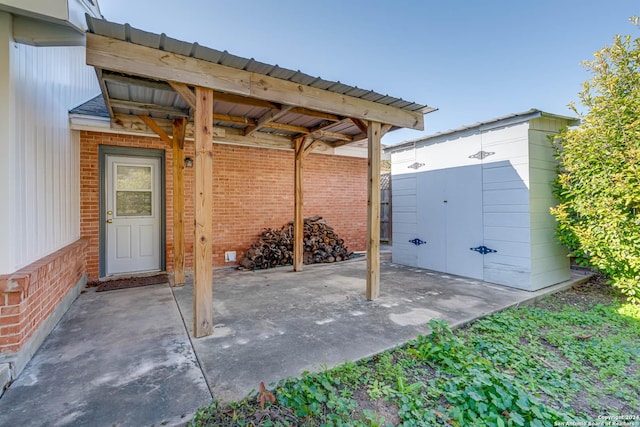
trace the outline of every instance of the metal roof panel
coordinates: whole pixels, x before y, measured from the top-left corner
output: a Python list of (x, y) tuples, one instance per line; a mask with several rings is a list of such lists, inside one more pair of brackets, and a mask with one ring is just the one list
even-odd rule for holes
[(351, 96), (362, 99), (406, 110), (427, 113), (435, 110), (429, 106), (405, 101), (399, 98), (381, 94), (371, 90), (366, 90), (339, 82), (334, 82), (300, 72), (233, 55), (225, 51), (221, 51), (201, 46), (196, 43), (189, 43), (168, 37), (164, 34), (156, 34), (133, 28), (126, 24), (113, 23), (87, 15), (87, 25), (90, 32), (100, 35), (163, 50), (177, 54), (187, 56), (231, 67), (269, 76), (313, 87)]

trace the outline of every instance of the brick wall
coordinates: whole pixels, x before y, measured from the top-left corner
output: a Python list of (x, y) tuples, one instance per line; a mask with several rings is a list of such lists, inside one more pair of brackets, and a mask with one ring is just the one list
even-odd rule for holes
[(18, 351), (33, 335), (37, 329), (48, 317), (68, 293), (81, 279), (86, 270), (85, 255), (88, 243), (85, 239), (81, 239), (76, 242), (45, 257), (31, 264), (12, 274), (0, 276), (0, 353)]
[[(279, 227), (293, 219), (293, 151), (214, 144), (214, 177), (212, 222), (214, 231), (213, 260), (214, 266), (224, 266), (224, 251), (236, 251), (239, 258), (265, 227)], [(319, 154), (310, 154), (305, 161), (304, 177), (305, 185), (304, 216), (322, 215), (345, 241), (350, 250), (364, 250), (366, 245), (367, 159)], [(81, 235), (90, 239), (87, 255), (87, 267), (90, 280), (98, 278), (98, 178), (98, 146), (103, 145), (165, 149), (166, 203), (166, 249), (167, 271), (173, 271), (172, 149), (158, 138), (121, 135), (82, 131), (81, 136)], [(192, 268), (194, 206), (193, 201), (193, 169), (185, 169), (185, 242), (186, 268)], [(193, 157), (193, 142), (186, 141), (184, 155)]]

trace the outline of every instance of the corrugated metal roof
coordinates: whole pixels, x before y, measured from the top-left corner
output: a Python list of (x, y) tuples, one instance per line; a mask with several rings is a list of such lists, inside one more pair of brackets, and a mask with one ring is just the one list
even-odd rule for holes
[(563, 120), (567, 120), (569, 125), (575, 125), (579, 123), (579, 119), (572, 117), (543, 112), (543, 111), (533, 108), (527, 111), (518, 113), (514, 113), (484, 121), (477, 122), (473, 124), (460, 126), (460, 127), (403, 142), (389, 147), (385, 148), (385, 152), (391, 152), (428, 141), (437, 138), (451, 135), (457, 133), (498, 125), (502, 122), (511, 121), (511, 123), (515, 123), (527, 121), (539, 117), (544, 116)]
[(191, 57), (225, 66), (273, 77), (303, 85), (350, 96), (406, 110), (425, 114), (436, 110), (428, 105), (419, 104), (369, 90), (365, 90), (339, 82), (328, 81), (318, 77), (314, 77), (301, 72), (259, 62), (252, 58), (248, 59), (230, 54), (226, 51), (222, 51), (202, 46), (197, 43), (189, 43), (168, 37), (165, 33), (155, 34), (134, 28), (127, 24), (115, 23), (87, 16), (88, 31), (95, 34), (177, 54)]

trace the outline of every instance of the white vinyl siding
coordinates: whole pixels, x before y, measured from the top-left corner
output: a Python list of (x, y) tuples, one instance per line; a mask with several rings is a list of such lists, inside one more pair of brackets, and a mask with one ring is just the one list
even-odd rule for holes
[(79, 238), (79, 133), (69, 129), (68, 110), (94, 96), (99, 92), (96, 76), (92, 68), (85, 66), (84, 47), (35, 47), (13, 43), (10, 56), (11, 82), (14, 93), (13, 102), (14, 117), (12, 130), (15, 162), (15, 178), (13, 182), (16, 200), (13, 206), (15, 218), (14, 251), (15, 270), (22, 267), (70, 243)]

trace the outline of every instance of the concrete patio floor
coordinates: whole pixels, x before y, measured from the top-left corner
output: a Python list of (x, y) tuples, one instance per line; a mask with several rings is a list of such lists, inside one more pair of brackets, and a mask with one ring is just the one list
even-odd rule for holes
[(85, 425), (108, 426), (176, 425), (187, 421), (197, 407), (210, 403), (212, 395), (223, 401), (241, 398), (263, 381), (267, 384), (288, 377), (372, 355), (428, 332), (425, 324), (432, 318), (444, 319), (455, 325), (564, 289), (584, 277), (577, 273), (573, 280), (533, 293), (454, 276), (382, 262), (380, 298), (372, 302), (364, 299), (366, 262), (362, 259), (342, 263), (305, 266), (304, 272), (294, 273), (290, 267), (251, 272), (223, 269), (214, 271), (214, 335), (198, 339), (192, 338), (192, 283), (176, 289), (161, 285), (101, 293), (91, 289), (79, 297), (24, 371), (0, 400), (0, 425), (47, 426)]

